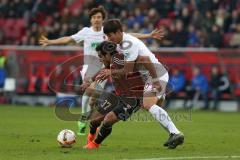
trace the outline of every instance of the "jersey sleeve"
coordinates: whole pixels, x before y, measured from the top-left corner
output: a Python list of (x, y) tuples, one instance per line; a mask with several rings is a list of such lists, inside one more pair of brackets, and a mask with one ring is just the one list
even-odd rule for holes
[(138, 44), (136, 43), (129, 43), (129, 46), (123, 49), (123, 53), (125, 57), (125, 61), (135, 61), (137, 59), (139, 51)]
[(77, 43), (81, 42), (82, 40), (83, 42), (86, 36), (87, 30), (87, 29), (85, 26), (84, 28), (75, 34), (70, 36), (72, 37), (71, 38)]

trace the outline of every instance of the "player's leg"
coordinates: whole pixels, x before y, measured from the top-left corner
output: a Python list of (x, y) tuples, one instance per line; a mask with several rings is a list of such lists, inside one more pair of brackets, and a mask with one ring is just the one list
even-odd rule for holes
[(82, 106), (81, 104), (82, 108), (82, 115), (80, 121), (78, 121), (78, 126), (79, 128), (78, 135), (85, 135), (85, 131), (87, 123), (86, 120), (87, 122), (87, 117), (86, 113), (91, 110), (90, 109), (90, 108), (88, 104), (89, 98), (89, 97), (85, 92), (82, 97)]
[(85, 132), (87, 124), (87, 120), (91, 110), (91, 106), (89, 104), (89, 100), (93, 91), (94, 85), (95, 84), (91, 84), (86, 90), (84, 93), (84, 95), (82, 97), (82, 114), (80, 120), (78, 122), (78, 127), (79, 129), (77, 133), (79, 135), (85, 135)]
[[(87, 144), (91, 142), (92, 142), (96, 135), (96, 134), (99, 130), (98, 128), (103, 120), (106, 114), (108, 114), (113, 108), (117, 103), (117, 98), (113, 97), (113, 95), (108, 93), (109, 92), (101, 91), (95, 91), (92, 95), (91, 99), (90, 100), (90, 105), (94, 107), (91, 107), (92, 111), (89, 117), (90, 123), (89, 128), (90, 126), (90, 132), (88, 135), (88, 140)], [(110, 101), (112, 103), (106, 103), (106, 101)]]
[(104, 119), (105, 115), (102, 114), (97, 111), (94, 111), (91, 115), (90, 119), (89, 128), (90, 128), (89, 133), (87, 139), (87, 144), (88, 144), (94, 140), (96, 136), (98, 128), (101, 124)]
[(111, 134), (112, 130), (112, 126), (117, 122), (119, 121), (116, 115), (112, 110), (111, 112), (110, 112), (105, 116), (101, 127), (99, 131), (99, 133), (94, 141), (97, 144), (101, 144), (104, 139)]
[(176, 146), (183, 143), (183, 140), (184, 138), (180, 131), (177, 128), (166, 111), (160, 106), (157, 104), (161, 104), (160, 101), (164, 101), (162, 100), (165, 99), (165, 92), (166, 86), (168, 79), (168, 75), (164, 75), (164, 76), (160, 78), (160, 79), (162, 83), (162, 89), (161, 93), (156, 96), (156, 93), (150, 91), (153, 89), (151, 87), (153, 86), (148, 86), (149, 88), (145, 90), (145, 93), (143, 99), (143, 107), (149, 111), (156, 120), (160, 123), (163, 128), (167, 130), (170, 135), (168, 141), (163, 145), (171, 148), (176, 148)]
[(180, 131), (177, 128), (166, 111), (161, 107), (158, 104), (157, 106), (158, 100), (159, 99), (155, 96), (156, 97), (149, 97), (149, 94), (148, 97), (144, 97), (144, 101), (143, 102), (144, 108), (148, 110), (151, 114), (161, 125), (165, 130), (167, 130), (170, 135), (168, 140), (163, 145), (172, 149), (176, 148), (177, 146), (183, 143), (184, 137)]
[(163, 108), (158, 105), (157, 106), (158, 98), (156, 96), (148, 94), (148, 95), (144, 97), (143, 103), (143, 107), (149, 111), (156, 120), (160, 122), (160, 124), (170, 133), (177, 134), (181, 133), (180, 132), (176, 127), (172, 121), (168, 114)]
[[(85, 92), (84, 93), (82, 96), (82, 103), (81, 108), (82, 106), (82, 113), (81, 111), (82, 117), (81, 115), (80, 119), (77, 124), (78, 126), (78, 130), (77, 134), (80, 135), (85, 135), (85, 133), (87, 122), (86, 123), (87, 119), (87, 118), (85, 114), (86, 114), (90, 107), (88, 105), (88, 100), (89, 98)], [(83, 80), (84, 80), (85, 74), (88, 68), (88, 65), (83, 65), (83, 67), (81, 71), (80, 72), (82, 79)]]
[(86, 90), (83, 96), (82, 97), (82, 116), (83, 114), (81, 121), (78, 122), (79, 130), (78, 135), (85, 135), (85, 132), (87, 124), (86, 121), (88, 116), (89, 116), (92, 106), (96, 100), (99, 95), (97, 91), (101, 91), (103, 90), (106, 83), (106, 81), (103, 81), (103, 82), (99, 84), (100, 83), (93, 82)]
[[(111, 132), (111, 125), (115, 123), (116, 119), (116, 117), (110, 113), (118, 103), (118, 97), (111, 93), (103, 91), (101, 95), (97, 100), (96, 107), (97, 113), (99, 113), (101, 115), (105, 115), (103, 120), (102, 125), (97, 135), (97, 142), (90, 142), (83, 148), (90, 149), (98, 148), (101, 141), (107, 137)], [(90, 129), (91, 134), (96, 134), (96, 127), (100, 125), (95, 123)], [(95, 116), (95, 113), (91, 115), (91, 121), (96, 120), (98, 120), (95, 118), (100, 116)]]
[(115, 113), (111, 111), (112, 112), (110, 112), (105, 116), (101, 126), (97, 135), (94, 141), (93, 141), (89, 143), (85, 146), (83, 147), (86, 149), (94, 149), (98, 148), (103, 141), (110, 135), (112, 131), (112, 127), (115, 123), (119, 121)]
[[(127, 120), (136, 109), (139, 105), (139, 100), (131, 98), (115, 97), (115, 100), (113, 101), (108, 101), (108, 100), (112, 100), (111, 97), (112, 96), (109, 96), (107, 101), (108, 102), (115, 104), (116, 107), (113, 108), (112, 111), (107, 114), (104, 118), (102, 125), (96, 138), (93, 142), (84, 147), (88, 149), (93, 149), (98, 148), (101, 143), (111, 134), (112, 130), (112, 126), (120, 120), (124, 120), (123, 121)], [(107, 102), (105, 100), (103, 101)], [(112, 98), (114, 99), (113, 96)], [(116, 101), (117, 99), (117, 103)], [(104, 103), (106, 104), (108, 103)], [(109, 108), (108, 106), (107, 108)]]

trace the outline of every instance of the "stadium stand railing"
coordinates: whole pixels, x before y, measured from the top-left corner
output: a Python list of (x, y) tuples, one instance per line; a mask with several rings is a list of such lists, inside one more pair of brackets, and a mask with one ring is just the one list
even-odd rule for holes
[[(54, 94), (48, 87), (48, 76), (51, 71), (65, 61), (74, 56), (83, 54), (82, 48), (78, 47), (51, 47), (43, 48), (39, 47), (21, 46), (18, 47), (14, 46), (0, 46), (0, 51), (5, 55), (11, 58), (13, 55), (15, 58), (15, 67), (19, 68), (18, 72), (14, 73), (17, 80), (17, 85), (16, 92), (19, 94)], [(240, 95), (240, 50), (230, 50), (224, 49), (224, 50), (212, 48), (160, 48), (162, 49), (154, 50), (153, 51), (158, 59), (170, 69), (177, 68), (184, 71), (186, 79), (190, 81), (192, 74), (192, 67), (196, 66), (200, 67), (203, 72), (208, 78), (210, 81), (210, 71), (212, 66), (216, 66), (220, 68), (221, 72), (225, 73), (228, 77), (231, 83), (232, 89), (230, 93), (224, 93), (223, 96), (224, 99), (232, 99), (237, 96), (238, 98)], [(183, 97), (185, 93), (179, 93), (179, 97)], [(69, 80), (73, 82), (73, 79)]]

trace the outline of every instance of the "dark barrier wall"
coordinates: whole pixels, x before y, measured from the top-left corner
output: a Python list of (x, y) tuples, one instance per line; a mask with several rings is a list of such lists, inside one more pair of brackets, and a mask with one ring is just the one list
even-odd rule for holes
[[(58, 71), (61, 75), (61, 64), (66, 61), (75, 56), (83, 55), (83, 52), (81, 48), (58, 47), (45, 49), (40, 48), (22, 47), (15, 48), (11, 47), (2, 47), (0, 50), (7, 58), (7, 63), (5, 67), (6, 72), (8, 77), (15, 77), (17, 81), (17, 93), (22, 94), (34, 93), (37, 94), (55, 94), (49, 90), (48, 85), (48, 77), (52, 70), (54, 70), (58, 65)], [(226, 50), (204, 49), (185, 49), (170, 48), (166, 49), (162, 49), (154, 52), (159, 60), (161, 62), (166, 65), (169, 71), (176, 68), (185, 72), (185, 76), (187, 80), (191, 79), (192, 75), (192, 67), (196, 66), (200, 67), (203, 73), (210, 79), (210, 72), (212, 67), (215, 66), (219, 68), (221, 72), (227, 75), (231, 83), (233, 90), (232, 89), (233, 94), (239, 94), (240, 68), (240, 50)], [(74, 83), (75, 78), (79, 76), (79, 72), (81, 69), (81, 67), (78, 68), (77, 64), (72, 65), (74, 66), (69, 66), (69, 72), (75, 68), (75, 74), (70, 75), (68, 79), (68, 83)], [(79, 66), (82, 66), (83, 61), (79, 61)]]

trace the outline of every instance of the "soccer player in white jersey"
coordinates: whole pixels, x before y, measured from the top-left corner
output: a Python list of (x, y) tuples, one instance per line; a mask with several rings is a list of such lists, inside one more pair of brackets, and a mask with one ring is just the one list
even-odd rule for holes
[[(46, 37), (42, 36), (39, 42), (42, 46), (55, 45), (62, 45), (67, 44), (71, 42), (75, 42), (78, 43), (82, 41), (84, 42), (84, 63), (83, 67), (81, 71), (81, 75), (84, 82), (84, 83), (88, 83), (95, 71), (91, 70), (89, 73), (89, 65), (87, 64), (93, 64), (95, 69), (99, 67), (99, 69), (101, 68), (101, 64), (96, 59), (98, 60), (97, 53), (95, 49), (97, 45), (103, 41), (104, 41), (105, 37), (106, 37), (104, 33), (103, 32), (103, 22), (106, 17), (106, 13), (105, 9), (101, 6), (94, 8), (89, 12), (90, 21), (91, 23), (91, 27), (85, 27), (81, 30), (75, 34), (71, 36), (62, 37), (57, 39), (51, 40), (47, 39)], [(130, 34), (139, 38), (152, 38), (161, 39), (164, 35), (163, 31), (161, 30), (155, 30), (148, 34), (144, 34), (132, 33)], [(82, 97), (82, 116), (86, 114), (90, 107), (88, 101), (89, 103), (89, 97), (85, 93)], [(86, 123), (85, 121), (79, 121), (78, 124), (79, 129), (78, 131), (78, 135), (85, 135)], [(90, 73), (90, 75), (85, 74)]]
[(177, 128), (169, 116), (167, 112), (158, 105), (165, 97), (166, 88), (169, 78), (168, 73), (164, 66), (160, 63), (153, 53), (146, 47), (144, 43), (137, 38), (123, 32), (121, 22), (116, 19), (112, 19), (104, 22), (104, 32), (107, 36), (109, 40), (118, 44), (118, 51), (123, 53), (125, 58), (124, 65), (123, 69), (117, 69), (113, 70), (109, 69), (104, 69), (97, 78), (100, 82), (101, 81), (110, 76), (122, 75), (127, 74), (133, 71), (134, 67), (138, 66), (137, 62), (138, 63), (144, 66), (143, 70), (149, 72), (150, 76), (149, 80), (145, 87), (144, 95), (143, 100), (143, 107), (148, 110), (157, 121), (167, 130), (170, 135), (168, 140), (164, 144), (164, 146), (172, 149), (183, 143), (184, 139), (183, 135)]

